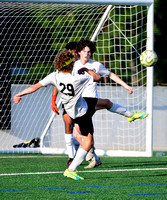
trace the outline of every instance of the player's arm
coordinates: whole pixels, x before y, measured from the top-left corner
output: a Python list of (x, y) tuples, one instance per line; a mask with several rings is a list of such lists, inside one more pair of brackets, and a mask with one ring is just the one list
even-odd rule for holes
[(128, 90), (129, 94), (132, 94), (133, 92), (133, 91), (132, 87), (131, 87), (128, 85), (121, 79), (115, 74), (111, 72), (109, 76), (110, 79), (121, 85), (127, 90)]
[(53, 87), (52, 95), (51, 106), (53, 112), (55, 112), (55, 114), (59, 115), (58, 111), (59, 111), (57, 107), (56, 102), (58, 91), (56, 87)]
[(36, 83), (38, 84), (35, 84), (25, 89), (17, 94), (13, 97), (14, 103), (18, 104), (19, 102), (20, 104), (21, 100), (22, 96), (30, 94), (34, 92), (40, 88), (44, 86), (40, 83)]
[(100, 76), (96, 73), (93, 71), (86, 68), (80, 68), (82, 69), (78, 70), (78, 74), (84, 74), (82, 73), (86, 72), (90, 75), (93, 76), (94, 81), (96, 82), (100, 81), (101, 77), (102, 76)]

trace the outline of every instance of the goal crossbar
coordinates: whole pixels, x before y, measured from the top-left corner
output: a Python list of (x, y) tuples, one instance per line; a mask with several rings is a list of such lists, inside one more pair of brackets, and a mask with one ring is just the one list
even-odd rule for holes
[(155, 2), (153, 1), (155, 0), (23, 0), (25, 1), (21, 0), (1, 0), (1, 2), (20, 2), (37, 3), (52, 3), (69, 4), (67, 3), (74, 4), (98, 4), (115, 5), (149, 5)]

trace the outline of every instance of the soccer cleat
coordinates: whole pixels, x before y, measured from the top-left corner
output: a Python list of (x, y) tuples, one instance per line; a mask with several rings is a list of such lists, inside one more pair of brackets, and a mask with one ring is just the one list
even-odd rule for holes
[(70, 172), (68, 169), (66, 169), (63, 175), (64, 175), (64, 177), (70, 178), (76, 180), (84, 180), (84, 178), (79, 176), (77, 173), (77, 171)]
[(84, 167), (85, 169), (98, 167), (99, 166), (103, 163), (102, 162), (99, 158), (99, 160), (92, 160), (90, 161), (88, 166)]
[(73, 159), (74, 158), (69, 158), (67, 164), (66, 165), (67, 167), (72, 163)]
[(147, 117), (148, 115), (148, 113), (143, 112), (139, 112), (133, 111), (134, 115), (130, 118), (127, 117), (127, 119), (130, 123), (131, 122), (137, 119), (143, 119)]
[(94, 149), (95, 151), (94, 145), (89, 151), (86, 156), (85, 160), (88, 161), (92, 160), (92, 159), (94, 156)]

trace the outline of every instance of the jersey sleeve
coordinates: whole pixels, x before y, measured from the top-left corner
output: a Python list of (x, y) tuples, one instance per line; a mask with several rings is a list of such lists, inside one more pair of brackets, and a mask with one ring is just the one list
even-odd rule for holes
[(107, 76), (111, 73), (110, 72), (104, 65), (100, 63), (99, 68), (99, 72), (97, 73), (101, 76)]
[(55, 76), (55, 72), (52, 73), (48, 75), (43, 79), (39, 81), (43, 86), (46, 86), (51, 84), (54, 85), (54, 82), (53, 81)]
[(72, 74), (74, 77), (77, 73), (78, 75), (78, 69), (77, 62), (78, 64), (77, 60), (74, 64), (73, 71), (72, 69)]
[(93, 81), (93, 76), (92, 76), (87, 73), (83, 75), (76, 74), (78, 75), (75, 76), (78, 76), (80, 81), (81, 86), (83, 83), (83, 85), (87, 85), (91, 83), (93, 83), (94, 79)]

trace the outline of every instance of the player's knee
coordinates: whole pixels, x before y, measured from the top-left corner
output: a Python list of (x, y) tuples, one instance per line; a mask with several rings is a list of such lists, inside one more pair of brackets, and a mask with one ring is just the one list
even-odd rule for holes
[(73, 132), (73, 125), (72, 121), (65, 121), (65, 131), (68, 135), (69, 134)]
[(65, 125), (66, 133), (71, 134), (69, 133), (73, 133), (73, 126), (70, 124), (69, 123), (66, 127)]
[(111, 108), (113, 104), (109, 99), (105, 99), (105, 107), (106, 109), (110, 109)]
[(82, 148), (86, 150), (87, 152), (94, 146), (90, 144), (92, 143), (88, 143), (83, 145), (82, 144)]

